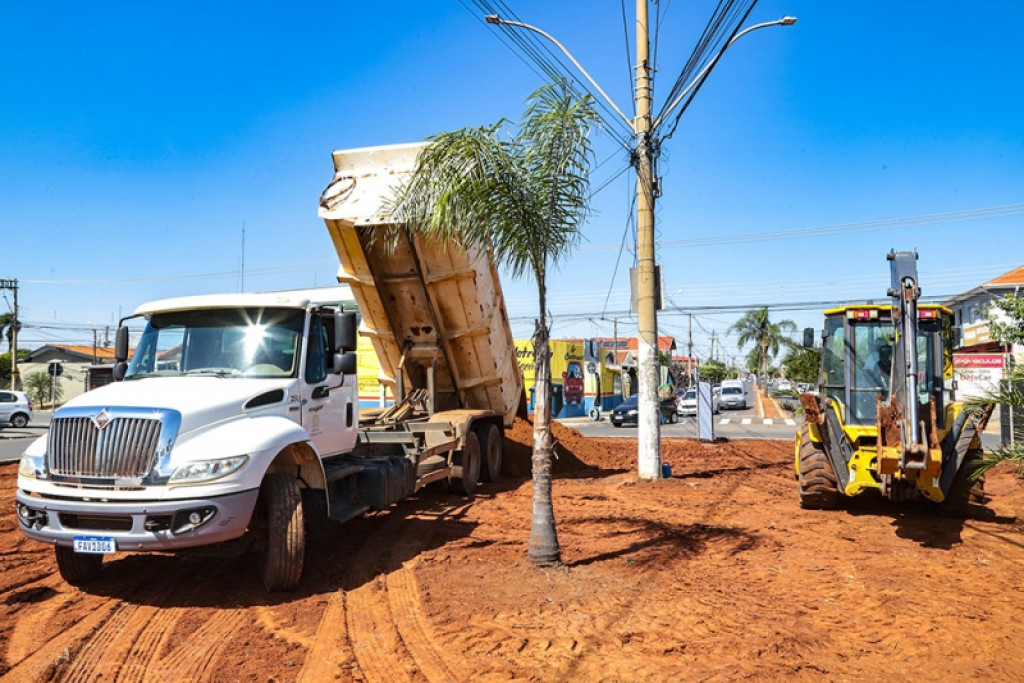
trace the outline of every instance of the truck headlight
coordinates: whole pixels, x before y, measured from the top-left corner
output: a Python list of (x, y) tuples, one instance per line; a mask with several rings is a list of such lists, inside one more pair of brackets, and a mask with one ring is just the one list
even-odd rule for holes
[(176, 469), (170, 478), (169, 483), (174, 484), (189, 484), (206, 482), (226, 476), (240, 469), (248, 460), (248, 456), (242, 455), (228, 458), (193, 462), (182, 465)]
[(43, 467), (42, 458), (32, 457), (34, 456), (23, 455), (19, 462), (18, 475), (30, 479), (38, 479), (43, 478)]

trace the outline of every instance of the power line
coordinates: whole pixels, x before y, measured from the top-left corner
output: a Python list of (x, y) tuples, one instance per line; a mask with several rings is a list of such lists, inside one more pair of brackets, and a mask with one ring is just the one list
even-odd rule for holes
[[(711, 235), (693, 238), (658, 242), (659, 249), (683, 247), (701, 247), (743, 243), (760, 242), (869, 232), (916, 227), (925, 227), (938, 224), (988, 220), (1024, 215), (1024, 203), (1001, 206), (882, 219), (813, 227), (723, 235)], [(595, 243), (579, 248), (580, 252), (608, 251), (618, 249), (618, 245), (607, 243)]]

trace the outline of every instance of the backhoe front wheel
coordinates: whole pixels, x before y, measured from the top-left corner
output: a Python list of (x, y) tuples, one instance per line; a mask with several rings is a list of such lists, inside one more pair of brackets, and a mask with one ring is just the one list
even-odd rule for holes
[(285, 473), (272, 473), (267, 475), (262, 484), (257, 509), (256, 531), (262, 542), (260, 550), (260, 572), (263, 585), (267, 591), (285, 591), (294, 589), (299, 583), (303, 567), (305, 548), (305, 531), (301, 492), (295, 477)]
[(811, 441), (808, 427), (805, 423), (800, 430), (799, 468), (798, 477), (800, 506), (805, 509), (835, 509), (839, 502), (839, 493), (836, 475), (822, 446)]
[(972, 506), (983, 506), (986, 501), (984, 490), (984, 475), (973, 480), (972, 475), (976, 467), (981, 461), (983, 457), (983, 451), (979, 449), (970, 449), (966, 454), (959, 470), (956, 474), (952, 484), (943, 501), (940, 505), (940, 510), (943, 515), (954, 517), (966, 517), (970, 512)]

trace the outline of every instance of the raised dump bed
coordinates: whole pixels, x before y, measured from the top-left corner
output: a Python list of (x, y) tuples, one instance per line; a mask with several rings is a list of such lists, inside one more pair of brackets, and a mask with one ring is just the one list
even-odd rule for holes
[[(511, 426), (523, 395), (523, 384), (497, 270), (488, 252), (463, 249), (449, 243), (429, 242), (416, 237), (381, 213), (382, 200), (390, 196), (393, 187), (410, 174), (423, 143), (334, 151), (335, 176), (322, 194), (320, 211), (340, 259), (338, 281), (350, 287), (362, 317), (360, 332), (371, 339), (381, 366), (381, 378), (399, 400), (417, 390), (425, 390), (431, 413), (460, 409), (491, 410), (503, 414), (506, 427)], [(399, 232), (392, 251), (386, 246), (387, 240), (371, 238), (376, 232), (390, 228)]]

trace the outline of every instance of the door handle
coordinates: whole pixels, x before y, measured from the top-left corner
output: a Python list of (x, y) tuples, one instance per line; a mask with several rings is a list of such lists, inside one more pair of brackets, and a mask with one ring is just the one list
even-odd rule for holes
[(314, 388), (310, 396), (314, 399), (319, 399), (324, 398), (329, 396), (330, 387), (326, 385), (322, 385)]

